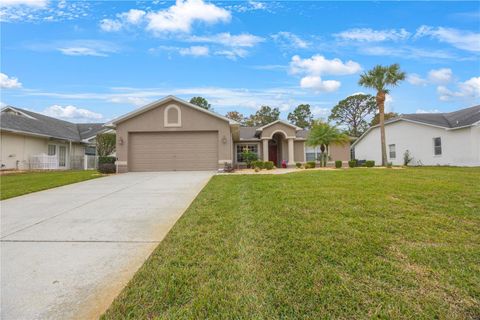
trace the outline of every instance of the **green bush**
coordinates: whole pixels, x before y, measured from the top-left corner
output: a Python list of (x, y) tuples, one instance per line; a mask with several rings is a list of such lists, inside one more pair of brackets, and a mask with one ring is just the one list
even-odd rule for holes
[(316, 164), (316, 162), (314, 161), (308, 161), (305, 166), (306, 169), (315, 168)]
[(342, 166), (342, 161), (340, 160), (336, 160), (335, 163), (335, 167), (337, 168), (341, 168)]
[(116, 157), (110, 156), (99, 156), (98, 159), (98, 164), (114, 164), (116, 160)]
[(375, 165), (375, 161), (373, 160), (368, 160), (365, 162), (365, 166), (368, 167), (374, 167)]
[(350, 168), (353, 168), (357, 166), (357, 160), (353, 159), (353, 160), (348, 161), (348, 164)]
[(387, 168), (392, 168), (393, 164), (392, 162), (387, 162)]
[(268, 162), (264, 162), (264, 168), (268, 170), (272, 170), (274, 168), (274, 164), (273, 161), (266, 161)]
[(258, 160), (258, 156), (257, 154), (252, 152), (246, 148), (241, 152), (243, 160), (246, 163), (247, 167), (247, 168), (251, 168), (254, 161)]
[(303, 163), (297, 162), (296, 165), (297, 168), (301, 168), (302, 164)]
[(256, 160), (258, 161), (253, 161), (252, 163), (252, 167), (255, 168), (261, 169), (260, 170), (265, 168), (265, 163), (262, 161)]

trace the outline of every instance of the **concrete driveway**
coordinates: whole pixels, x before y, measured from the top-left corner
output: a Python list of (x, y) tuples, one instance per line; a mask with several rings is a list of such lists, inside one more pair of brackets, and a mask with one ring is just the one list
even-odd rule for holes
[(154, 173), (129, 173), (92, 180), (18, 197), (0, 202), (1, 210), (1, 319), (96, 319), (109, 305), (175, 223), (213, 174), (213, 172), (158, 172)]

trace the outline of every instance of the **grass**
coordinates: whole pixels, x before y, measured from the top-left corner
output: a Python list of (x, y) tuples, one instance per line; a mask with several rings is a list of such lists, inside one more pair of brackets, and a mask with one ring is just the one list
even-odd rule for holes
[(99, 177), (101, 176), (97, 171), (87, 170), (78, 171), (70, 170), (68, 171), (29, 172), (5, 174), (0, 176), (0, 200), (6, 199), (30, 193), (65, 185), (74, 183)]
[(216, 176), (209, 183), (103, 316), (102, 319), (419, 319), (479, 319), (480, 312), (480, 168), (415, 168), (402, 170), (360, 169), (306, 172), (283, 175)]

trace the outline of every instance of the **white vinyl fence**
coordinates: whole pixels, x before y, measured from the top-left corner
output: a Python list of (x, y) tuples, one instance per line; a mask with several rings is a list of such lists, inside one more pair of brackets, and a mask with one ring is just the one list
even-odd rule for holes
[(84, 158), (84, 169), (86, 170), (93, 169), (97, 169), (98, 167), (98, 156), (90, 155), (85, 155)]
[(30, 169), (35, 170), (53, 170), (58, 169), (58, 159), (56, 155), (50, 156), (45, 154), (41, 154), (39, 155), (35, 155), (31, 156), (30, 163)]

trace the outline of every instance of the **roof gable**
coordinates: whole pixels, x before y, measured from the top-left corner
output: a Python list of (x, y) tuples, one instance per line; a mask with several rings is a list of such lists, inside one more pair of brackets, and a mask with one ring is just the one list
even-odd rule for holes
[(176, 97), (170, 94), (169, 96), (153, 102), (126, 114), (117, 118), (105, 125), (108, 126), (114, 126), (119, 123), (123, 122), (127, 120), (143, 113), (156, 108), (170, 101), (174, 101), (183, 105), (189, 107), (198, 111), (203, 112), (220, 119), (226, 121), (231, 124), (238, 124), (237, 122), (209, 110), (204, 109), (191, 103)]
[(283, 120), (279, 120), (281, 119), (274, 121), (258, 128), (255, 130), (259, 131), (263, 131), (266, 128), (276, 124), (279, 123), (289, 126), (293, 128), (298, 131), (303, 129), (301, 128)]

